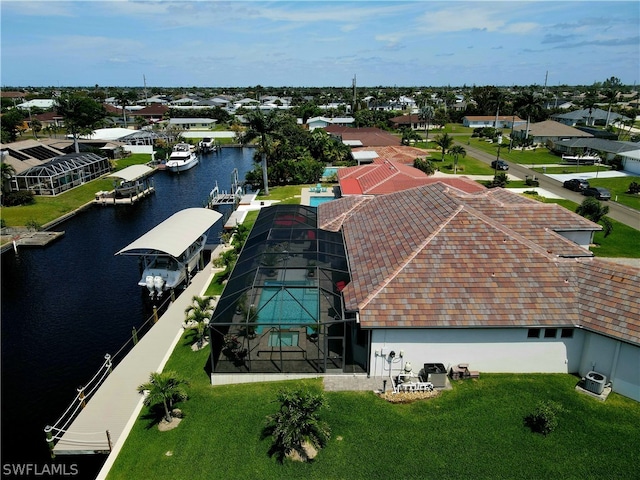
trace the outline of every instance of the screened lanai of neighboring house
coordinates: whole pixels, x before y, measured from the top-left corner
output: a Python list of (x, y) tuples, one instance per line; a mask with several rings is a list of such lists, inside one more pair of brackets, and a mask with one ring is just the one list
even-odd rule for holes
[(230, 373), (251, 372), (258, 373), (283, 372), (316, 373), (334, 369), (343, 371), (347, 365), (353, 366), (351, 351), (354, 321), (344, 319), (341, 291), (350, 280), (342, 235), (338, 232), (328, 232), (317, 227), (317, 208), (299, 205), (279, 205), (262, 209), (246, 242), (210, 321), (212, 373)]
[(94, 153), (73, 153), (56, 157), (45, 163), (30, 168), (15, 176), (13, 180), (15, 189), (31, 191), (38, 195), (56, 195), (94, 179), (110, 172), (110, 163), (108, 158), (100, 156)]

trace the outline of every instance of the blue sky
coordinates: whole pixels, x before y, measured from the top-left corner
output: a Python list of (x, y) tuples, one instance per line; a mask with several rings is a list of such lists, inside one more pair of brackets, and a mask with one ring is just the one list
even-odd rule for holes
[(142, 86), (144, 75), (148, 86), (182, 87), (269, 86), (350, 86), (355, 74), (359, 86), (543, 85), (548, 71), (548, 85), (589, 85), (616, 76), (626, 85), (640, 81), (640, 2), (612, 1), (403, 1), (211, 1), (29, 1), (1, 0), (1, 86)]

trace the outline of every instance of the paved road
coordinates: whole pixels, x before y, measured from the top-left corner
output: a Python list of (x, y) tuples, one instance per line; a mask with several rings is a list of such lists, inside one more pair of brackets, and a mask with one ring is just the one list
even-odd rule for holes
[[(640, 230), (640, 211), (638, 211), (613, 201), (605, 202), (609, 207), (609, 212), (608, 216), (633, 228)], [(563, 198), (565, 198), (579, 204), (583, 201), (585, 197), (579, 193), (568, 190), (562, 187), (562, 182), (541, 174), (535, 173), (541, 188), (549, 191)], [(461, 142), (457, 142), (465, 148), (469, 155), (485, 163), (490, 164), (496, 157)], [(523, 179), (533, 173), (528, 167), (511, 162), (509, 162), (509, 173)]]

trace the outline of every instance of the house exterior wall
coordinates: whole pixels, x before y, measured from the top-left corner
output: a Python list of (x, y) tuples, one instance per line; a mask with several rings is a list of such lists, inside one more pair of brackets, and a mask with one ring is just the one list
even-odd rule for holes
[(580, 363), (579, 375), (584, 376), (591, 370), (603, 374), (607, 377), (607, 382), (612, 382), (612, 390), (640, 402), (640, 348), (617, 340), (589, 332), (585, 332), (585, 341)]
[(640, 160), (628, 157), (623, 156), (622, 159), (623, 167), (626, 172), (633, 173), (639, 175), (640, 175)]
[(557, 231), (557, 233), (579, 245), (587, 250), (588, 250), (593, 238), (593, 231)]
[[(559, 328), (554, 338), (545, 338), (545, 328), (540, 328), (540, 338), (528, 338), (528, 328), (488, 329), (375, 329), (371, 333), (370, 376), (383, 378), (396, 375), (402, 371), (406, 361), (411, 363), (414, 373), (418, 373), (425, 363), (442, 363), (447, 369), (460, 363), (468, 363), (470, 370), (491, 373), (577, 373), (583, 377), (591, 370), (604, 374), (612, 384), (613, 391), (640, 402), (640, 348), (629, 344), (575, 327), (571, 338), (561, 338)], [(390, 351), (395, 351), (395, 357), (390, 360)]]
[[(493, 328), (491, 329), (401, 329), (373, 330), (369, 373), (373, 376), (386, 376), (397, 374), (402, 367), (403, 360), (411, 363), (416, 373), (424, 363), (442, 363), (447, 369), (460, 363), (468, 363), (471, 370), (496, 373), (564, 373), (577, 372), (579, 367), (584, 336), (582, 330), (573, 329), (573, 338), (560, 338), (560, 329), (557, 330), (555, 338), (544, 338), (543, 328), (539, 338), (527, 338), (528, 328), (513, 328), (509, 329)], [(396, 354), (393, 363), (388, 361), (388, 354), (392, 349)], [(384, 351), (384, 355), (376, 355), (376, 351)], [(401, 362), (399, 357), (402, 349), (404, 353)]]

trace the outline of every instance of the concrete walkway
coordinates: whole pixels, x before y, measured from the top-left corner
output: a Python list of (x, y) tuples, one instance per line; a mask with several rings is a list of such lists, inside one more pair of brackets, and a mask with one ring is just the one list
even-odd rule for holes
[(91, 453), (108, 450), (105, 431), (109, 431), (113, 447), (108, 461), (117, 455), (142, 408), (142, 397), (137, 391), (138, 386), (148, 381), (150, 373), (162, 370), (183, 332), (184, 312), (194, 295), (203, 295), (213, 275), (210, 263), (205, 268), (194, 276), (191, 283), (168, 308), (159, 320), (114, 369), (90, 400), (55, 446), (54, 451), (57, 455)]

